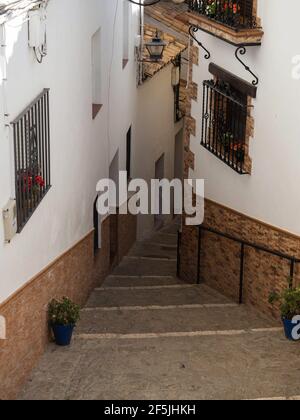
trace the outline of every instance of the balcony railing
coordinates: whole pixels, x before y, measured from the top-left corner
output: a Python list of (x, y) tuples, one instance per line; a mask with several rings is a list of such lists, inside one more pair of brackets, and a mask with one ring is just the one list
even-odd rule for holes
[(203, 98), (202, 138), (200, 144), (234, 170), (240, 174), (246, 174), (245, 168), (246, 148), (246, 130), (248, 110), (247, 101), (247, 97), (233, 89), (229, 84), (213, 80), (211, 81), (204, 81)]
[(13, 123), (14, 142), (15, 180), (17, 215), (18, 234), (20, 233), (50, 188), (50, 133), (49, 110), (49, 90), (45, 89), (22, 113)]
[(227, 26), (237, 31), (245, 29), (253, 29), (257, 27), (257, 23), (254, 14), (253, 0), (188, 0), (189, 7), (190, 11), (197, 13), (209, 19)]

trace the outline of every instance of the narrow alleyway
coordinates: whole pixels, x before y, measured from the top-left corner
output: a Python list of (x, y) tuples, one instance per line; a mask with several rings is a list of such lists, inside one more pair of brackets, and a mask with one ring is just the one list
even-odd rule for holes
[(290, 398), (300, 394), (299, 375), (300, 371), (299, 346), (286, 341), (281, 330), (276, 323), (243, 306), (238, 306), (204, 285), (199, 286), (184, 284), (176, 278), (176, 224), (153, 235), (151, 239), (136, 245), (130, 253), (107, 279), (101, 288), (94, 291), (82, 313), (82, 319), (76, 331), (74, 342), (70, 348), (59, 348), (51, 344), (20, 395), (20, 399), (59, 399), (63, 400), (92, 399), (243, 399), (270, 398)]

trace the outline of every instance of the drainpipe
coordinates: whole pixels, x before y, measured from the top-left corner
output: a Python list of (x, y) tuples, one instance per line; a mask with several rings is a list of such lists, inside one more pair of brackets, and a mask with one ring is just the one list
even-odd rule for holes
[(3, 99), (4, 117), (5, 127), (9, 128), (10, 127), (9, 120), (9, 116), (7, 102), (6, 88), (7, 78), (7, 71), (6, 50), (6, 34), (5, 23), (4, 23), (0, 25), (0, 61), (1, 59), (0, 66), (1, 81), (3, 88)]
[(143, 65), (142, 61), (144, 49), (144, 15), (143, 6), (141, 5), (139, 6), (140, 12), (140, 39), (139, 58), (139, 85), (141, 85), (143, 81)]

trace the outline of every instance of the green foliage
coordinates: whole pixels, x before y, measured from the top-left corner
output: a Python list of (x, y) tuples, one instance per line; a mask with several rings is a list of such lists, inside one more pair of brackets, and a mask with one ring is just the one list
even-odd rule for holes
[(295, 316), (300, 315), (300, 287), (296, 288), (290, 288), (286, 289), (283, 293), (279, 294), (274, 292), (270, 294), (269, 298), (269, 302), (273, 305), (279, 302), (280, 306), (281, 314), (284, 319), (292, 320)]
[(233, 141), (234, 137), (232, 133), (230, 132), (225, 132), (227, 133), (223, 133), (221, 138), (221, 142), (225, 147), (229, 147), (230, 145)]
[(76, 325), (80, 318), (80, 307), (76, 304), (66, 297), (63, 297), (62, 300), (53, 299), (49, 305), (49, 320), (52, 325), (60, 325), (64, 326), (71, 325)]

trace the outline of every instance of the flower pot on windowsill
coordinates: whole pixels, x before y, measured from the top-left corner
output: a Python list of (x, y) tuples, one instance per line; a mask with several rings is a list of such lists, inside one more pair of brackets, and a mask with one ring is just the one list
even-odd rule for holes
[(244, 162), (245, 158), (245, 151), (243, 150), (238, 150), (235, 152), (236, 160), (237, 162), (242, 163)]
[(65, 297), (60, 300), (53, 300), (49, 305), (49, 322), (52, 330), (56, 344), (60, 346), (69, 346), (71, 343), (73, 332), (76, 325), (80, 318), (80, 307), (67, 298)]

